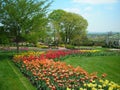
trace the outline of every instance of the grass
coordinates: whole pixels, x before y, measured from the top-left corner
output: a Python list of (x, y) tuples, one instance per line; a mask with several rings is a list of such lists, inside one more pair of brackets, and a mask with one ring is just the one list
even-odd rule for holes
[(120, 66), (120, 56), (96, 56), (94, 57), (71, 57), (66, 59), (65, 61), (66, 63), (74, 66), (75, 67), (79, 66), (81, 67), (90, 73), (94, 72), (98, 72), (98, 76), (99, 76), (104, 73), (108, 74), (107, 75), (106, 79), (111, 80), (119, 84), (120, 84), (120, 68), (119, 70)]
[(36, 90), (35, 87), (33, 87), (28, 79), (24, 77), (18, 69), (14, 64), (10, 58), (12, 57), (13, 53), (14, 52), (0, 52), (0, 90)]

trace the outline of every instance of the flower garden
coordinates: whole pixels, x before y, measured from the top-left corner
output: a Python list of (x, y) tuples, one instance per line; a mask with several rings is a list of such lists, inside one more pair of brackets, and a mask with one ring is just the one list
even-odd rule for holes
[[(87, 71), (78, 66), (76, 68), (70, 65), (68, 65), (64, 62), (61, 61), (65, 59), (65, 58), (73, 56), (87, 56), (99, 54), (100, 55), (105, 55), (104, 53), (100, 54), (100, 51), (98, 50), (60, 50), (54, 51), (50, 50), (52, 51), (36, 52), (27, 52), (19, 54), (14, 56), (14, 60), (15, 64), (19, 67), (20, 71), (25, 75), (38, 90), (119, 90), (120, 88), (120, 86), (117, 84), (111, 81), (105, 79), (106, 75), (106, 74), (101, 75), (101, 77), (99, 77), (94, 73), (89, 74)], [(110, 55), (109, 53), (108, 55)]]

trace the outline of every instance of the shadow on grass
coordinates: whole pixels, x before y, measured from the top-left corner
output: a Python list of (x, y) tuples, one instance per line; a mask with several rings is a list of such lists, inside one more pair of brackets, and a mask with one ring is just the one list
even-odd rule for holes
[(12, 51), (1, 51), (0, 54), (0, 60), (4, 60), (8, 59), (12, 60), (14, 54), (16, 54), (16, 52)]

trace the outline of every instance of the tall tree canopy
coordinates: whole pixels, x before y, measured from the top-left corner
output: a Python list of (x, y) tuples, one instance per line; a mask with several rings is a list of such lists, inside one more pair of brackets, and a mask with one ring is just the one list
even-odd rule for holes
[(49, 14), (49, 18), (51, 30), (52, 32), (52, 36), (54, 36), (54, 42), (56, 40), (61, 41), (60, 30), (61, 32), (61, 24), (60, 26), (62, 18), (66, 12), (62, 10), (58, 9), (60, 10), (55, 10), (51, 13)]
[(79, 15), (74, 13), (68, 12), (61, 10), (55, 10), (51, 13), (50, 13), (49, 17), (51, 22), (55, 29), (53, 30), (56, 30), (61, 37), (62, 41), (66, 44), (68, 44), (76, 42), (76, 40), (79, 40), (80, 42), (81, 38), (85, 37), (86, 33), (86, 30), (88, 25), (87, 20), (83, 18), (83, 17)]
[(30, 39), (31, 35), (32, 37), (33, 38), (37, 38), (39, 36), (39, 32), (41, 32), (41, 30), (44, 30), (44, 27), (47, 23), (46, 13), (47, 13), (49, 5), (50, 7), (51, 1), (49, 0), (0, 0), (0, 22), (3, 26), (4, 27), (4, 31), (9, 32), (9, 35), (13, 37), (14, 37), (15, 40), (17, 45), (17, 51), (19, 48), (19, 43), (21, 40), (21, 38)]

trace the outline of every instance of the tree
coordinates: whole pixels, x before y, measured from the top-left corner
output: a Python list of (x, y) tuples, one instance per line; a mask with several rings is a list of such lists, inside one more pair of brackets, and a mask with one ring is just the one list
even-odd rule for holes
[(53, 12), (49, 14), (49, 23), (50, 21), (49, 26), (51, 27), (51, 31), (52, 33), (51, 34), (54, 38), (54, 43), (57, 39), (58, 42), (61, 42), (61, 34), (60, 36), (61, 30), (61, 24), (60, 26), (61, 21), (60, 21), (66, 12), (62, 10), (58, 9), (59, 10), (54, 10)]
[(50, 19), (52, 24), (53, 24), (55, 29), (57, 30), (55, 31), (58, 31), (61, 37), (63, 42), (65, 43), (63, 44), (72, 44), (70, 43), (74, 42), (74, 41), (77, 36), (77, 39), (85, 36), (86, 34), (86, 29), (88, 25), (87, 20), (85, 19), (81, 16), (77, 14), (69, 12), (66, 12), (62, 10), (56, 10), (52, 12), (49, 16)]
[[(34, 35), (36, 39), (38, 37), (39, 37), (41, 30), (45, 30), (43, 29), (47, 22), (46, 16), (48, 9), (48, 8), (50, 5), (52, 1), (46, 0), (1, 0), (0, 3), (0, 23), (2, 23), (6, 32), (9, 32), (9, 35), (14, 37), (16, 43), (17, 49), (17, 53), (19, 50), (19, 43), (21, 40), (21, 39), (25, 38), (25, 40), (27, 40), (32, 36)], [(33, 38), (35, 38), (33, 37), (31, 37)]]

